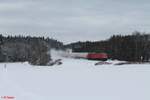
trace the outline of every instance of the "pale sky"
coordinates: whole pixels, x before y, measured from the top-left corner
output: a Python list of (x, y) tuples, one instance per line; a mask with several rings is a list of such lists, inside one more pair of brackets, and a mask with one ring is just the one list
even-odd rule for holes
[(90, 40), (95, 41), (100, 40), (104, 40), (108, 38), (114, 34), (131, 34), (133, 31), (150, 32), (150, 20), (149, 22), (150, 16), (150, 0), (0, 0), (0, 33), (4, 35), (23, 35), (28, 36), (26, 35), (37, 36), (43, 36), (57, 39), (65, 43), (68, 43), (78, 41), (83, 41)]

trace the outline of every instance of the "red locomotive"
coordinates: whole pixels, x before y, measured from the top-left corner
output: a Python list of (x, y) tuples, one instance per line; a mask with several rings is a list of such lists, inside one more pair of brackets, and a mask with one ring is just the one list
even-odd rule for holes
[(88, 53), (87, 55), (87, 59), (92, 60), (101, 60), (106, 61), (108, 59), (108, 55), (105, 53)]

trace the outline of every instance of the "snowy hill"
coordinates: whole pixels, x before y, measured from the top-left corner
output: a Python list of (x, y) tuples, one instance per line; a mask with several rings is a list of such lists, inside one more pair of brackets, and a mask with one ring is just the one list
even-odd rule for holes
[(101, 65), (95, 66), (94, 64), (98, 61), (91, 61), (80, 59), (62, 59), (63, 65), (47, 66), (33, 66), (28, 64), (27, 62), (23, 63), (0, 63), (0, 96), (1, 96), (0, 100), (7, 100), (1, 97), (6, 96), (11, 96), (15, 97), (12, 100), (150, 100), (150, 95), (149, 97), (150, 89), (150, 64), (130, 65), (125, 65), (119, 66), (113, 65), (119, 61), (109, 61), (113, 64), (109, 65)]

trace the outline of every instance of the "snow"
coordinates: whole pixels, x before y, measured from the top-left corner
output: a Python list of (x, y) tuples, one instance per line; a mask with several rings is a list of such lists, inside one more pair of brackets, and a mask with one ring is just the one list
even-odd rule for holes
[[(62, 58), (63, 65), (47, 66), (33, 66), (27, 63), (29, 62), (22, 63), (18, 62), (19, 63), (0, 63), (0, 96), (12, 96), (16, 98), (12, 100), (150, 100), (150, 77), (149, 79), (150, 73), (150, 64), (138, 64), (124, 65), (118, 66), (114, 64), (120, 62), (118, 61), (107, 61), (113, 63), (113, 64), (109, 65), (101, 65), (95, 66), (94, 64), (98, 61), (92, 61), (81, 59), (72, 59)], [(4, 100), (2, 97), (0, 100)]]

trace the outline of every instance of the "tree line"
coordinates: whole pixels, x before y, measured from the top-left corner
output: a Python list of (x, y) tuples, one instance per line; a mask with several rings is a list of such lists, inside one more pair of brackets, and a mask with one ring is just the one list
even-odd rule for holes
[(58, 41), (54, 39), (41, 37), (36, 37), (26, 36), (28, 37), (20, 36), (9, 36), (5, 37), (1, 35), (0, 36), (0, 62), (22, 62), (27, 61), (32, 64), (35, 65), (46, 65), (52, 60), (50, 52), (51, 49), (66, 50), (64, 49), (70, 48), (75, 52), (84, 52), (99, 53), (103, 53), (101, 52), (107, 53), (110, 59), (115, 59), (129, 61), (139, 61), (146, 62), (150, 61), (150, 34), (143, 33), (137, 32), (135, 32), (131, 35), (114, 35), (108, 39), (107, 40), (99, 41), (92, 41), (80, 42), (72, 43), (67, 45), (63, 45), (63, 43)]
[(104, 52), (107, 53), (110, 59), (115, 59), (129, 61), (140, 61), (145, 62), (150, 61), (150, 34), (143, 33), (137, 32), (133, 32), (132, 35), (114, 35), (108, 39), (103, 41), (98, 41), (94, 42), (90, 41), (82, 42), (70, 43), (72, 44), (65, 45), (65, 48), (73, 48), (71, 49), (75, 52), (91, 52), (100, 53)]
[(28, 37), (18, 36), (9, 36), (5, 37), (1, 35), (0, 36), (0, 62), (22, 62), (27, 61), (32, 64), (35, 65), (45, 65), (51, 60), (51, 56), (49, 52), (52, 48), (56, 49), (60, 49), (63, 48), (63, 43), (53, 39), (41, 37), (34, 37), (26, 36)]

